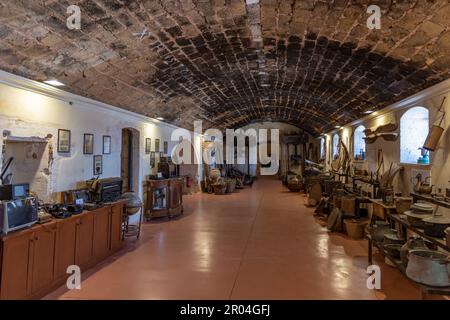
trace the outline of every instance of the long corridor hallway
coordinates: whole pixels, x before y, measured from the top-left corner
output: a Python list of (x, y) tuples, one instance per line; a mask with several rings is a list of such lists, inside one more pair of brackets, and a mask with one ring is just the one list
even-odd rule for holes
[(313, 210), (304, 206), (305, 195), (286, 191), (279, 180), (271, 178), (259, 178), (253, 186), (232, 194), (220, 196), (200, 193), (184, 197), (185, 214), (171, 221), (157, 220), (144, 224), (141, 239), (136, 242), (129, 238), (125, 249), (95, 268), (83, 274), (82, 289), (69, 291), (63, 287), (49, 295), (47, 299), (268, 299), (373, 299), (420, 298), (420, 291), (396, 270), (386, 265), (378, 258), (382, 273), (382, 289), (376, 292), (366, 288), (367, 245), (365, 240), (352, 240), (341, 234), (330, 233), (313, 217)]

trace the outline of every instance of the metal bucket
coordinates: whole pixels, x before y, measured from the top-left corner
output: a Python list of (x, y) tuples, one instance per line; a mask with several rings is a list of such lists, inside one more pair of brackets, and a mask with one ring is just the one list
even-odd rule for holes
[(424, 144), (423, 148), (426, 149), (430, 151), (435, 151), (436, 148), (440, 139), (440, 138), (444, 131), (444, 128), (441, 127), (436, 125), (433, 125), (430, 130), (426, 140)]
[(422, 284), (438, 287), (445, 287), (450, 286), (450, 261), (446, 254), (430, 250), (422, 250), (411, 250), (409, 253), (409, 259), (406, 274), (412, 280)]

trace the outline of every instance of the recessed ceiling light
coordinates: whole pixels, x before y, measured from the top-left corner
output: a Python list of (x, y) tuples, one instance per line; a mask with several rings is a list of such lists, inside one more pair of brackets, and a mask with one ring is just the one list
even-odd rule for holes
[(364, 114), (370, 114), (374, 112), (375, 111), (369, 110), (365, 111), (364, 110)]
[(270, 85), (271, 84), (267, 84), (263, 83), (262, 85), (261, 83), (261, 87), (269, 87)]
[(50, 79), (52, 80), (48, 80), (44, 81), (44, 83), (54, 86), (64, 86), (64, 84), (59, 81), (55, 79)]
[(165, 119), (162, 117), (158, 117), (155, 119), (162, 121)]
[(340, 129), (341, 127), (342, 126), (337, 126), (339, 125), (335, 126), (336, 129)]
[(247, 5), (257, 4), (261, 1), (259, 0), (247, 0), (245, 1)]

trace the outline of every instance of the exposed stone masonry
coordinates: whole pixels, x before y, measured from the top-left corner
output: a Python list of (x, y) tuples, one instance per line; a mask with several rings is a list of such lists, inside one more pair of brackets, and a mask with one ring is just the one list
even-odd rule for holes
[[(169, 122), (192, 129), (194, 119), (204, 119), (204, 127), (239, 127), (258, 120), (271, 120), (291, 123), (313, 133), (319, 133), (336, 125), (341, 125), (361, 117), (364, 111), (379, 109), (449, 77), (450, 59), (450, 3), (442, 0), (392, 1), (339, 0), (329, 1), (307, 0), (261, 0), (259, 4), (246, 5), (245, 0), (182, 0), (178, 1), (90, 0), (76, 1), (56, 0), (50, 1), (0, 0), (0, 68), (36, 80), (55, 78), (67, 84), (66, 90), (153, 117), (162, 116)], [(382, 30), (369, 30), (366, 26), (368, 4), (378, 4), (382, 9)], [(82, 27), (80, 31), (66, 28), (67, 6), (78, 4), (82, 12)], [(142, 38), (131, 33), (149, 30)], [(262, 44), (255, 40), (255, 35), (261, 34)]]

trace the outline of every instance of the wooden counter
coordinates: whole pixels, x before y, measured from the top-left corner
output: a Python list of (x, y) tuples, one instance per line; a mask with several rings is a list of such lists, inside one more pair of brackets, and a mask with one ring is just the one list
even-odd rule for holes
[(16, 231), (2, 237), (0, 249), (1, 256), (0, 299), (37, 299), (42, 297), (64, 284), (69, 275), (66, 271), (69, 265), (78, 265), (83, 272), (122, 248), (122, 218), (125, 201), (118, 201), (92, 211), (85, 211), (80, 214), (64, 219), (55, 219), (44, 224), (36, 224), (30, 228)]

